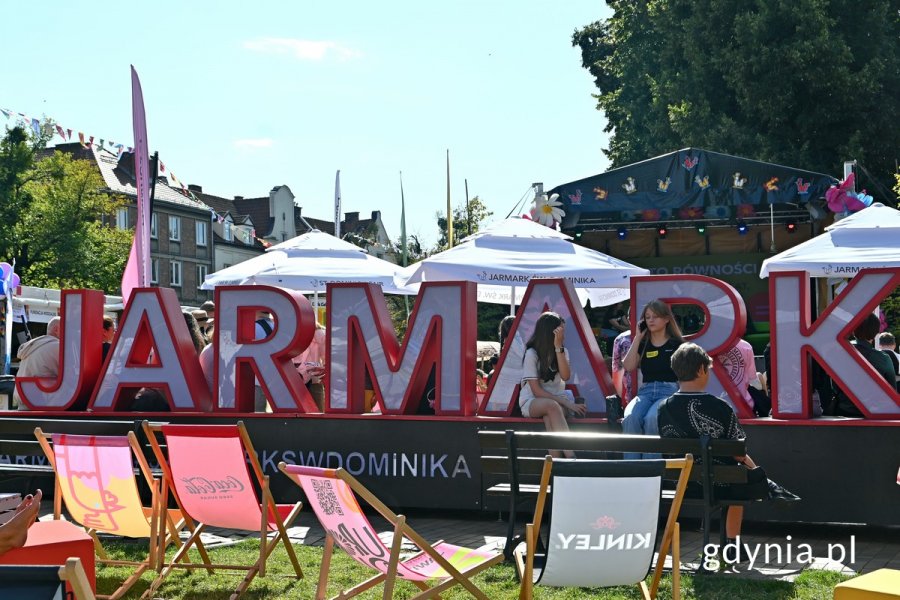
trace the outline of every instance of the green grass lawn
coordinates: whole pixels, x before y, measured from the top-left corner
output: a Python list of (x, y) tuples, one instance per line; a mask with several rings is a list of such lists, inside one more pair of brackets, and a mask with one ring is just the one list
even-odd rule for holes
[[(726, 575), (682, 576), (682, 598), (702, 600), (822, 600), (831, 598), (833, 586), (847, 578), (835, 573), (819, 571), (806, 571), (794, 582), (745, 580)], [(275, 550), (270, 558), (266, 578), (255, 577), (243, 599), (313, 599), (323, 548), (294, 546), (305, 577), (299, 581), (295, 576), (282, 546)], [(168, 578), (155, 597), (170, 599), (204, 599), (227, 598), (242, 579), (241, 574), (218, 571), (212, 575), (203, 570), (178, 569)], [(475, 578), (476, 584), (493, 600), (516, 599), (519, 588), (514, 566), (500, 563)], [(636, 587), (603, 589), (570, 589), (536, 588), (536, 598), (558, 600), (571, 600), (589, 598), (604, 600), (641, 598)], [(329, 587), (329, 597), (371, 576), (374, 572), (359, 565), (340, 551), (336, 551), (332, 563), (332, 575)], [(213, 562), (232, 564), (250, 564), (258, 554), (258, 541), (250, 540), (236, 545), (210, 550)], [(98, 594), (110, 594), (130, 574), (131, 569), (124, 567), (98, 567), (97, 578)], [(106, 545), (111, 558), (122, 560), (140, 560), (146, 546), (128, 543), (111, 543)], [(149, 586), (153, 575), (146, 573), (126, 598), (138, 598)], [(398, 582), (394, 597), (399, 599), (412, 597), (418, 590), (405, 582)], [(457, 587), (441, 595), (446, 599), (472, 598), (462, 587)], [(660, 598), (672, 598), (668, 575), (663, 581)], [(381, 599), (381, 586), (358, 597), (366, 599)]]

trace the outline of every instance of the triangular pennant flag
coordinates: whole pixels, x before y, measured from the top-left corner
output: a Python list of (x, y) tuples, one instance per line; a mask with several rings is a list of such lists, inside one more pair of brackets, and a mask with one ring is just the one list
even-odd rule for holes
[(83, 147), (85, 147), (85, 137), (83, 133), (84, 132), (78, 132), (79, 142), (82, 146)]
[(57, 124), (56, 126), (56, 130), (59, 136), (60, 136), (65, 142), (66, 138), (65, 132), (61, 126)]
[(100, 149), (102, 149), (104, 144), (104, 140), (102, 139), (99, 140), (99, 145)]
[(94, 136), (90, 136), (89, 139), (87, 146), (92, 146), (93, 144)]
[(128, 147), (127, 151), (130, 153), (134, 151), (134, 148), (132, 147)]
[(117, 151), (118, 149), (117, 156), (119, 157), (122, 155), (124, 146), (123, 144), (118, 144), (116, 145)]
[(39, 136), (41, 131), (40, 123), (38, 119), (32, 117), (31, 122), (31, 126), (36, 136)]
[(67, 129), (67, 135), (69, 140), (71, 140), (73, 132), (73, 130), (71, 129)]
[(6, 109), (0, 109), (0, 113), (2, 113), (8, 120), (11, 116), (12, 112)]
[(108, 145), (111, 147), (115, 146), (114, 145), (114, 141), (110, 140), (109, 142), (108, 140)]
[(161, 160), (159, 163), (160, 167), (160, 172), (165, 174), (166, 168), (163, 162)]

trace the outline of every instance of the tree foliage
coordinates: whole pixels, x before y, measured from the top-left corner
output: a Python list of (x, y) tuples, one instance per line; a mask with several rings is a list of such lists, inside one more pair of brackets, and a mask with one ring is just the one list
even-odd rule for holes
[(8, 131), (0, 142), (0, 246), (4, 260), (16, 259), (18, 273), (27, 285), (60, 288), (91, 288), (112, 292), (118, 289), (131, 242), (132, 232), (108, 226), (105, 221), (127, 202), (124, 197), (110, 195), (104, 191), (105, 185), (95, 166), (88, 161), (74, 159), (69, 155), (58, 152), (49, 155), (39, 153), (47, 139), (40, 137), (34, 141), (20, 126)]
[(742, 0), (607, 0), (615, 15), (574, 32), (573, 45), (581, 47), (583, 64), (596, 79), (598, 108), (606, 113), (611, 140), (606, 152), (614, 168), (684, 147), (692, 146), (829, 173), (840, 173), (843, 160), (856, 159), (879, 181), (881, 196), (891, 187), (900, 140), (900, 17), (893, 0)]
[[(493, 214), (477, 195), (468, 200), (468, 206), (464, 204), (453, 209), (454, 244), (463, 238), (478, 231), (482, 222)], [(448, 249), (447, 214), (437, 211), (436, 218), (440, 236), (435, 250), (436, 252)]]

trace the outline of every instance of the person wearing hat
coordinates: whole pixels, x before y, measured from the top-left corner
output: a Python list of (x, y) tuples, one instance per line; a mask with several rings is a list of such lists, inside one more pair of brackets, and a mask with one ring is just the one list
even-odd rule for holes
[(193, 316), (196, 321), (204, 340), (208, 343), (207, 335), (208, 325), (208, 315), (206, 311), (202, 309), (195, 309), (191, 311), (191, 315)]
[(200, 309), (203, 310), (207, 313), (206, 332), (207, 335), (210, 339), (212, 336), (212, 330), (214, 326), (215, 306), (214, 302), (212, 300), (208, 300), (201, 305)]

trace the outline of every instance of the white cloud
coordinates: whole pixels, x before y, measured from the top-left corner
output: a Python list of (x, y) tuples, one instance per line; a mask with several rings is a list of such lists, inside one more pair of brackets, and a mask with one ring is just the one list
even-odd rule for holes
[(315, 61), (320, 61), (334, 54), (340, 60), (347, 60), (360, 57), (362, 55), (359, 51), (343, 46), (331, 41), (319, 41), (284, 38), (261, 38), (243, 42), (243, 48), (256, 52), (279, 55), (291, 55), (298, 60)]
[(255, 139), (244, 139), (234, 140), (233, 144), (236, 148), (243, 149), (255, 149), (268, 148), (273, 146), (274, 141), (269, 138), (257, 138)]

